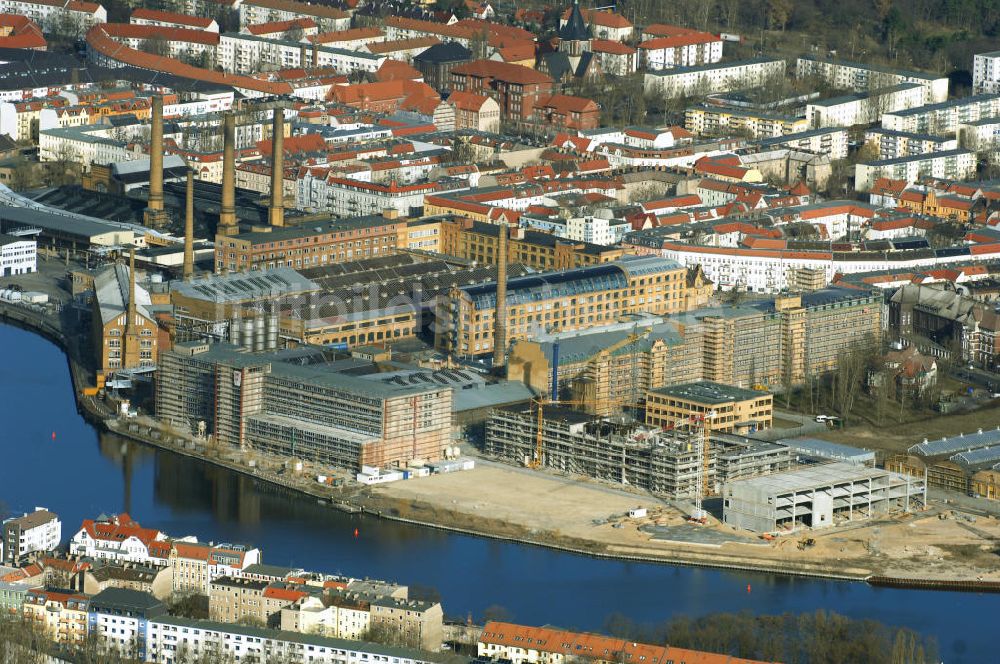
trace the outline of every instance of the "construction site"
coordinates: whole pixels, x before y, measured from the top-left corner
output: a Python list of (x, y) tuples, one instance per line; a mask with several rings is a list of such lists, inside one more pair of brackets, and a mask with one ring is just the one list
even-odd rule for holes
[(705, 496), (718, 494), (724, 482), (783, 471), (792, 467), (795, 457), (788, 446), (721, 433), (706, 434), (702, 421), (694, 420), (684, 426), (669, 428), (652, 428), (629, 422), (623, 417), (598, 418), (560, 405), (544, 405), (538, 401), (533, 407), (511, 407), (494, 410), (487, 424), (485, 451), (487, 455), (518, 465), (549, 468), (630, 486), (672, 498), (698, 501)]

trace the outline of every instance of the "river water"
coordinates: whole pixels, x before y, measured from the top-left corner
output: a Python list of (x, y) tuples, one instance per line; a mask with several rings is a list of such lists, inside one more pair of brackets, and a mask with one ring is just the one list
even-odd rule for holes
[(204, 540), (246, 542), (262, 547), (265, 562), (430, 586), (439, 590), (447, 616), (480, 617), (488, 606), (501, 606), (515, 622), (598, 630), (614, 611), (644, 623), (659, 622), (679, 612), (695, 616), (722, 610), (775, 614), (829, 610), (857, 618), (871, 618), (936, 636), (945, 662), (967, 663), (1000, 662), (992, 631), (1000, 614), (1000, 596), (871, 588), (865, 584), (611, 561), (421, 528), (337, 512), (299, 495), (219, 468), (97, 432), (77, 414), (66, 358), (57, 346), (29, 332), (0, 324), (0, 499), (7, 510), (21, 512), (40, 504), (61, 515), (65, 540), (76, 531), (82, 519), (126, 510), (141, 523), (177, 536), (193, 534)]

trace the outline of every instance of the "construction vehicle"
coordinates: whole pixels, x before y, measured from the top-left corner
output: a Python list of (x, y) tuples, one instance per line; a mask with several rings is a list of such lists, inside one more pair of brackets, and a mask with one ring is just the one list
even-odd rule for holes
[(814, 538), (805, 538), (807, 539), (800, 540), (797, 545), (798, 550), (803, 550), (814, 547), (816, 543)]

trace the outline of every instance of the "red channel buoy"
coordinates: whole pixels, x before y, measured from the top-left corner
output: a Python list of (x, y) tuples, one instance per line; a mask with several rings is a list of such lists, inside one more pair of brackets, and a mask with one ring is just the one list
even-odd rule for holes
[(357, 528), (356, 529), (355, 527), (353, 535), (356, 540), (359, 536), (359, 529)]

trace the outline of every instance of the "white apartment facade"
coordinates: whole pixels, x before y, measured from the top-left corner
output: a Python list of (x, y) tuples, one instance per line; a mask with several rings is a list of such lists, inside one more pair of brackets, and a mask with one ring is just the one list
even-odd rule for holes
[(981, 94), (937, 104), (924, 105), (906, 110), (884, 113), (881, 120), (883, 128), (906, 132), (941, 135), (948, 135), (957, 132), (959, 125), (1000, 116), (1000, 94)]
[(39, 131), (39, 161), (46, 162), (67, 159), (79, 164), (84, 171), (89, 171), (93, 163), (103, 164), (134, 159), (144, 155), (141, 149), (119, 140), (108, 137), (110, 127), (106, 125), (87, 125), (89, 126), (45, 129)]
[(682, 35), (645, 40), (638, 45), (642, 65), (649, 70), (656, 70), (680, 67), (690, 67), (716, 63), (721, 60), (723, 52), (723, 41), (716, 36), (705, 33), (695, 33), (690, 35)]
[(348, 30), (351, 24), (351, 18), (349, 14), (329, 6), (291, 0), (242, 0), (238, 6), (241, 29), (251, 25), (292, 20), (307, 17), (315, 21), (320, 32), (340, 32)]
[[(0, 528), (0, 562), (8, 564), (17, 564), (28, 554), (53, 550), (59, 545), (61, 538), (61, 522), (57, 516), (43, 507), (36, 507), (34, 512), (5, 520)], [(6, 236), (0, 235), (0, 241)]]
[(0, 234), (0, 277), (32, 273), (37, 272), (37, 241), (32, 238)]
[(959, 147), (957, 137), (944, 137), (895, 131), (877, 127), (865, 131), (865, 142), (876, 146), (879, 151), (879, 159), (883, 160), (911, 156), (917, 156), (930, 153), (954, 150)]
[(276, 68), (327, 67), (335, 69), (338, 74), (345, 75), (358, 71), (375, 73), (387, 58), (364, 51), (353, 51), (325, 46), (313, 46), (291, 41), (261, 37), (239, 33), (225, 33), (220, 36), (219, 44), (215, 54), (216, 64), (228, 73), (253, 74), (261, 70), (262, 65), (269, 65)]
[(922, 178), (929, 177), (954, 180), (963, 180), (971, 178), (976, 172), (977, 163), (976, 154), (967, 150), (960, 149), (928, 154), (855, 164), (855, 189), (860, 192), (869, 191), (877, 179), (886, 178), (905, 181), (911, 184)]
[(844, 127), (875, 122), (884, 114), (919, 107), (925, 103), (926, 88), (916, 83), (902, 83), (889, 87), (817, 101), (806, 105), (806, 119), (810, 128)]
[(808, 56), (798, 57), (796, 64), (796, 76), (800, 78), (812, 76), (818, 77), (833, 87), (859, 92), (906, 83), (915, 83), (925, 88), (927, 103), (939, 103), (948, 99), (948, 78), (918, 72), (889, 68), (870, 64), (835, 60), (823, 60)]
[(786, 135), (779, 138), (767, 139), (760, 141), (760, 145), (765, 148), (784, 147), (827, 155), (832, 160), (847, 158), (849, 143), (847, 128), (833, 127), (809, 130)]
[(973, 58), (973, 94), (1000, 94), (1000, 51), (988, 52), (990, 53), (975, 54)]
[(94, 24), (107, 22), (107, 13), (105, 8), (97, 3), (74, 0), (0, 0), (0, 13), (13, 14), (27, 17), (41, 27), (44, 32), (51, 32), (66, 25), (72, 25), (78, 36), (82, 36)]
[(361, 641), (351, 641), (314, 635), (177, 617), (163, 616), (150, 620), (148, 627), (146, 661), (158, 664), (174, 664), (182, 659), (206, 657), (221, 660), (232, 658), (236, 661), (283, 661), (295, 664), (435, 664), (423, 651), (394, 648)]
[(647, 72), (644, 76), (644, 87), (647, 92), (672, 97), (694, 94), (708, 94), (761, 85), (775, 77), (785, 76), (785, 61), (781, 59), (757, 58), (755, 59), (705, 65), (694, 67), (685, 67)]

